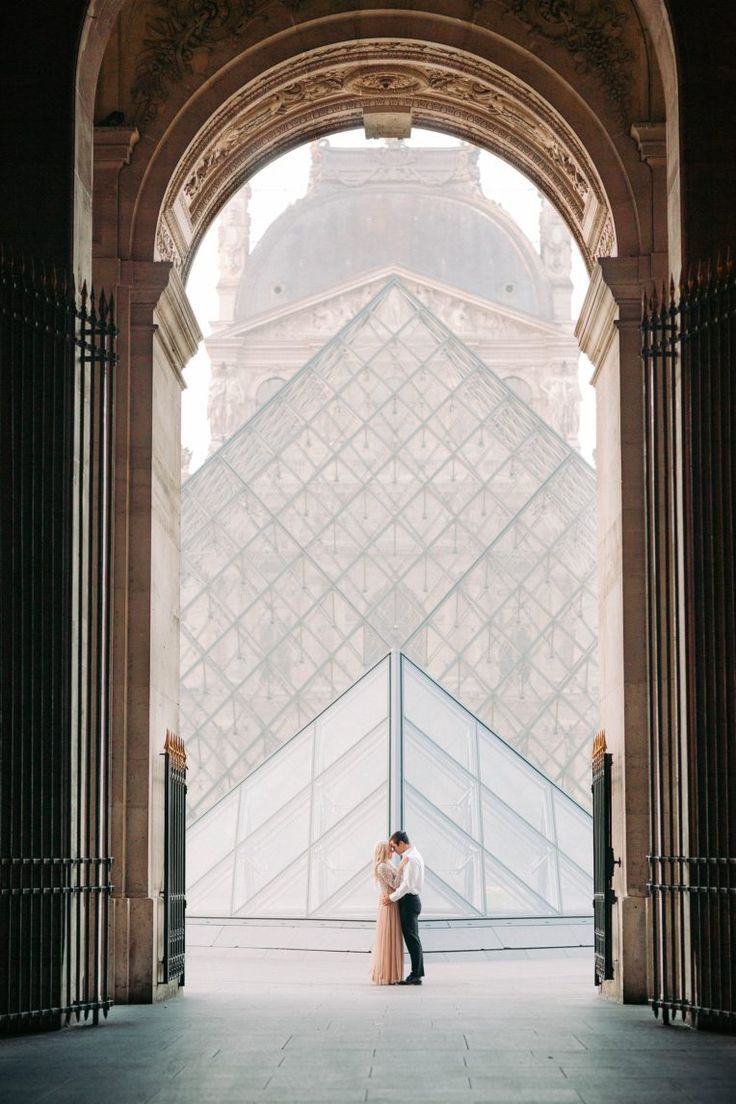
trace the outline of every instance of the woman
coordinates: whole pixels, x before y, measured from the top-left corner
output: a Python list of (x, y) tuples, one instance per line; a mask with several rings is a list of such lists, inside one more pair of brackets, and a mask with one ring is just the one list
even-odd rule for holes
[(398, 905), (392, 902), (388, 905), (384, 905), (382, 899), (385, 892), (392, 892), (400, 883), (400, 873), (390, 862), (391, 849), (387, 842), (379, 842), (374, 849), (373, 870), (374, 879), (379, 888), (378, 910), (375, 939), (373, 948), (371, 977), (374, 984), (381, 985), (396, 984), (403, 977), (403, 944)]

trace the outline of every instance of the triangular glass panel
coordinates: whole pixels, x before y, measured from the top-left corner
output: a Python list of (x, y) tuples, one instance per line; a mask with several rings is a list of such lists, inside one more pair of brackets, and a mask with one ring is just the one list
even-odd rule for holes
[[(569, 907), (560, 875), (564, 863), (568, 899), (577, 903), (591, 890), (592, 824), (589, 814), (407, 658), (402, 657), (404, 823), (411, 839), (416, 839), (430, 872), (466, 903), (460, 914), (503, 915), (560, 915)], [(580, 866), (567, 858), (572, 851)], [(428, 901), (424, 915), (433, 915)]]
[[(208, 893), (216, 891), (218, 906), (241, 916), (308, 916), (353, 881), (369, 862), (375, 841), (388, 835), (388, 781), (390, 665), (385, 657), (325, 710), (246, 777), (187, 830), (192, 856), (189, 893), (197, 911), (209, 914)], [(355, 901), (344, 896), (340, 907), (346, 915), (360, 911), (367, 894), (357, 878)]]

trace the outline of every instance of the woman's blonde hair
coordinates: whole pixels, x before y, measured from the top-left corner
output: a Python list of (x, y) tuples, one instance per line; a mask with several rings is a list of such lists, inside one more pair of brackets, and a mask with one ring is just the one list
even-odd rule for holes
[(379, 883), (378, 869), (379, 865), (384, 862), (389, 860), (391, 852), (388, 842), (384, 841), (380, 841), (374, 846), (373, 865), (373, 876), (375, 882)]

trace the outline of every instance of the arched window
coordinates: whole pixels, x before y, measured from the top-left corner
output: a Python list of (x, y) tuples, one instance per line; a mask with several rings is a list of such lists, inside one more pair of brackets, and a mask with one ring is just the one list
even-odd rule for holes
[(533, 405), (533, 392), (529, 383), (525, 380), (516, 376), (508, 376), (504, 378), (505, 384), (521, 399), (530, 406)]
[(260, 383), (256, 391), (256, 407), (259, 408), (267, 402), (283, 387), (285, 380), (278, 377), (273, 377), (265, 380)]

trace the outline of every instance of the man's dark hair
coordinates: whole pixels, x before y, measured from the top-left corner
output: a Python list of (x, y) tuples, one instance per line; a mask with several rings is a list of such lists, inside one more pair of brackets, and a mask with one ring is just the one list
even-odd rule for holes
[(389, 843), (397, 844), (401, 843), (409, 845), (410, 841), (406, 832), (401, 830), (393, 833), (390, 837)]

